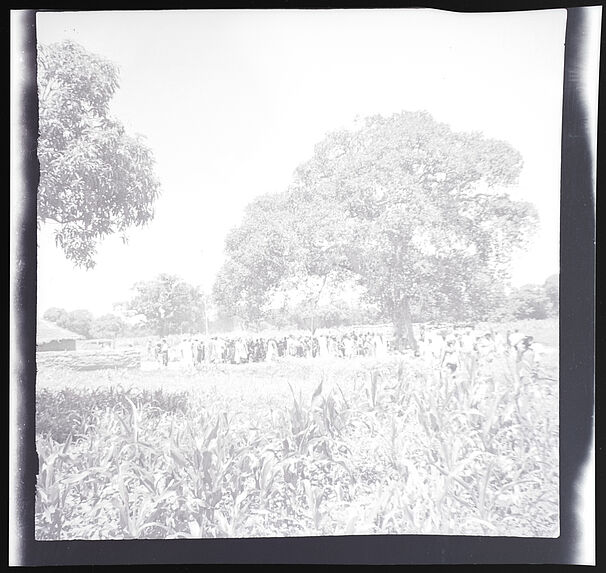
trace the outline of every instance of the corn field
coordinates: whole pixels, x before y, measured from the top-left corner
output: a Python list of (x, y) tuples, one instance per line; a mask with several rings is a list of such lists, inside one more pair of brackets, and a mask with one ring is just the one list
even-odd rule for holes
[(559, 535), (558, 414), (557, 364), (545, 365), (531, 376), (520, 378), (510, 355), (473, 363), (455, 378), (411, 356), (396, 357), (382, 363), (365, 360), (335, 363), (288, 362), (212, 368), (202, 373), (109, 371), (89, 373), (42, 369), (38, 373), (37, 438), (39, 470), (36, 498), (36, 538), (40, 540), (96, 539), (262, 537), (374, 534), (426, 534), (554, 537)]

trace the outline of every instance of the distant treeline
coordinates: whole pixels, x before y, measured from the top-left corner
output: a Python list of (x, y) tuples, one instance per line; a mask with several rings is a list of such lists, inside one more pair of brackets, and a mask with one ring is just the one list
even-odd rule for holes
[[(157, 280), (138, 284), (139, 292), (131, 301), (116, 306), (120, 313), (109, 313), (96, 317), (90, 311), (82, 309), (70, 311), (60, 308), (50, 308), (42, 315), (45, 319), (88, 338), (113, 338), (125, 336), (162, 335), (205, 332), (204, 299), (199, 290), (176, 277), (161, 275)], [(244, 325), (236, 318), (218, 308), (209, 308), (208, 327), (210, 333), (227, 332), (253, 326), (255, 330), (309, 330), (313, 329), (347, 327), (362, 324), (385, 324), (385, 318), (376, 307), (361, 302), (355, 306), (337, 301), (316, 308), (313, 318), (309, 313), (295, 309), (270, 309), (265, 312), (263, 318), (254, 325)], [(491, 312), (481, 317), (468, 317), (475, 320), (502, 321), (533, 319), (542, 319), (557, 316), (559, 309), (559, 275), (552, 275), (543, 284), (523, 286), (503, 295)], [(431, 308), (424, 308), (420, 305), (412, 308), (414, 322), (431, 322), (458, 321), (461, 317), (447, 316)], [(144, 319), (137, 322), (127, 321), (120, 314), (136, 314)], [(180, 284), (182, 288), (174, 288), (174, 284)]]

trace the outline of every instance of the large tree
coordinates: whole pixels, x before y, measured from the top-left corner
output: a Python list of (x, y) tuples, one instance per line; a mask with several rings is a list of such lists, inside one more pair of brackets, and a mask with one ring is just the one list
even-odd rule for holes
[(40, 181), (38, 191), (38, 223), (56, 222), (55, 240), (75, 266), (94, 267), (97, 241), (108, 235), (119, 232), (126, 241), (125, 231), (130, 227), (144, 225), (153, 218), (153, 204), (159, 192), (159, 184), (154, 174), (154, 159), (151, 151), (139, 137), (128, 135), (122, 124), (110, 116), (110, 102), (119, 85), (117, 66), (104, 58), (90, 53), (73, 41), (38, 46), (39, 142)]
[(512, 200), (506, 188), (516, 182), (522, 166), (521, 155), (505, 142), (486, 139), (479, 133), (458, 133), (424, 113), (400, 112), (389, 117), (371, 116), (355, 128), (333, 132), (317, 145), (312, 158), (297, 169), (292, 186), (284, 193), (264, 197), (250, 207), (241, 226), (232, 232), (226, 244), (227, 259), (224, 271), (230, 268), (229, 289), (234, 293), (255, 291), (253, 304), (260, 311), (263, 302), (283, 281), (303, 276), (309, 278), (356, 276), (370, 300), (377, 303), (394, 324), (398, 337), (406, 337), (415, 346), (410, 305), (438, 309), (450, 319), (479, 317), (497, 301), (509, 276), (509, 264), (516, 249), (523, 248), (536, 222), (536, 212), (530, 203)]
[(148, 326), (159, 335), (175, 334), (193, 331), (201, 328), (204, 315), (204, 303), (202, 294), (198, 288), (187, 283), (178, 276), (164, 273), (159, 275), (153, 281), (140, 281), (133, 286), (134, 296), (129, 303), (129, 308), (146, 317)]

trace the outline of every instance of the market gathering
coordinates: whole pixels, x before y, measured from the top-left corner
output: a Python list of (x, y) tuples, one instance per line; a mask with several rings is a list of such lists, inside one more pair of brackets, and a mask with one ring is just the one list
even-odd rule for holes
[(515, 357), (518, 364), (527, 363), (530, 369), (545, 350), (544, 346), (534, 341), (533, 337), (517, 330), (485, 330), (468, 325), (429, 328), (421, 325), (414, 341), (397, 338), (391, 329), (385, 327), (382, 331), (360, 330), (331, 330), (317, 331), (313, 334), (300, 332), (286, 333), (229, 335), (165, 337), (156, 341), (149, 339), (147, 343), (147, 358), (165, 367), (170, 363), (180, 363), (186, 367), (201, 367), (205, 364), (239, 364), (277, 361), (283, 359), (349, 359), (364, 357), (380, 360), (396, 354), (410, 354), (432, 365), (439, 365), (452, 373), (466, 366), (470, 359), (482, 357), (489, 361), (496, 355), (506, 353)]

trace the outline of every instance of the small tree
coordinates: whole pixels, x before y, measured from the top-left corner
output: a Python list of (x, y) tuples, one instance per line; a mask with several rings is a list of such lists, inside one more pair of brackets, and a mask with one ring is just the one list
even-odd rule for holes
[(542, 285), (526, 285), (513, 292), (510, 296), (510, 300), (509, 304), (513, 318), (518, 319), (544, 319), (549, 315), (550, 305), (550, 300), (546, 295)]
[(93, 338), (111, 338), (113, 339), (123, 334), (125, 330), (126, 325), (120, 317), (110, 313), (111, 314), (105, 314), (95, 319), (94, 320), (90, 328), (90, 333)]
[(68, 313), (64, 308), (51, 307), (44, 313), (43, 317), (44, 319), (63, 327), (67, 324)]
[(202, 295), (199, 289), (188, 284), (178, 276), (164, 273), (159, 275), (155, 280), (138, 282), (133, 286), (134, 296), (129, 304), (129, 308), (146, 317), (147, 321), (147, 326), (161, 336), (201, 329), (204, 313), (204, 307)]
[(74, 332), (82, 335), (90, 339), (91, 332), (91, 328), (93, 321), (93, 314), (89, 311), (85, 309), (78, 309), (68, 313), (65, 323), (60, 325)]

